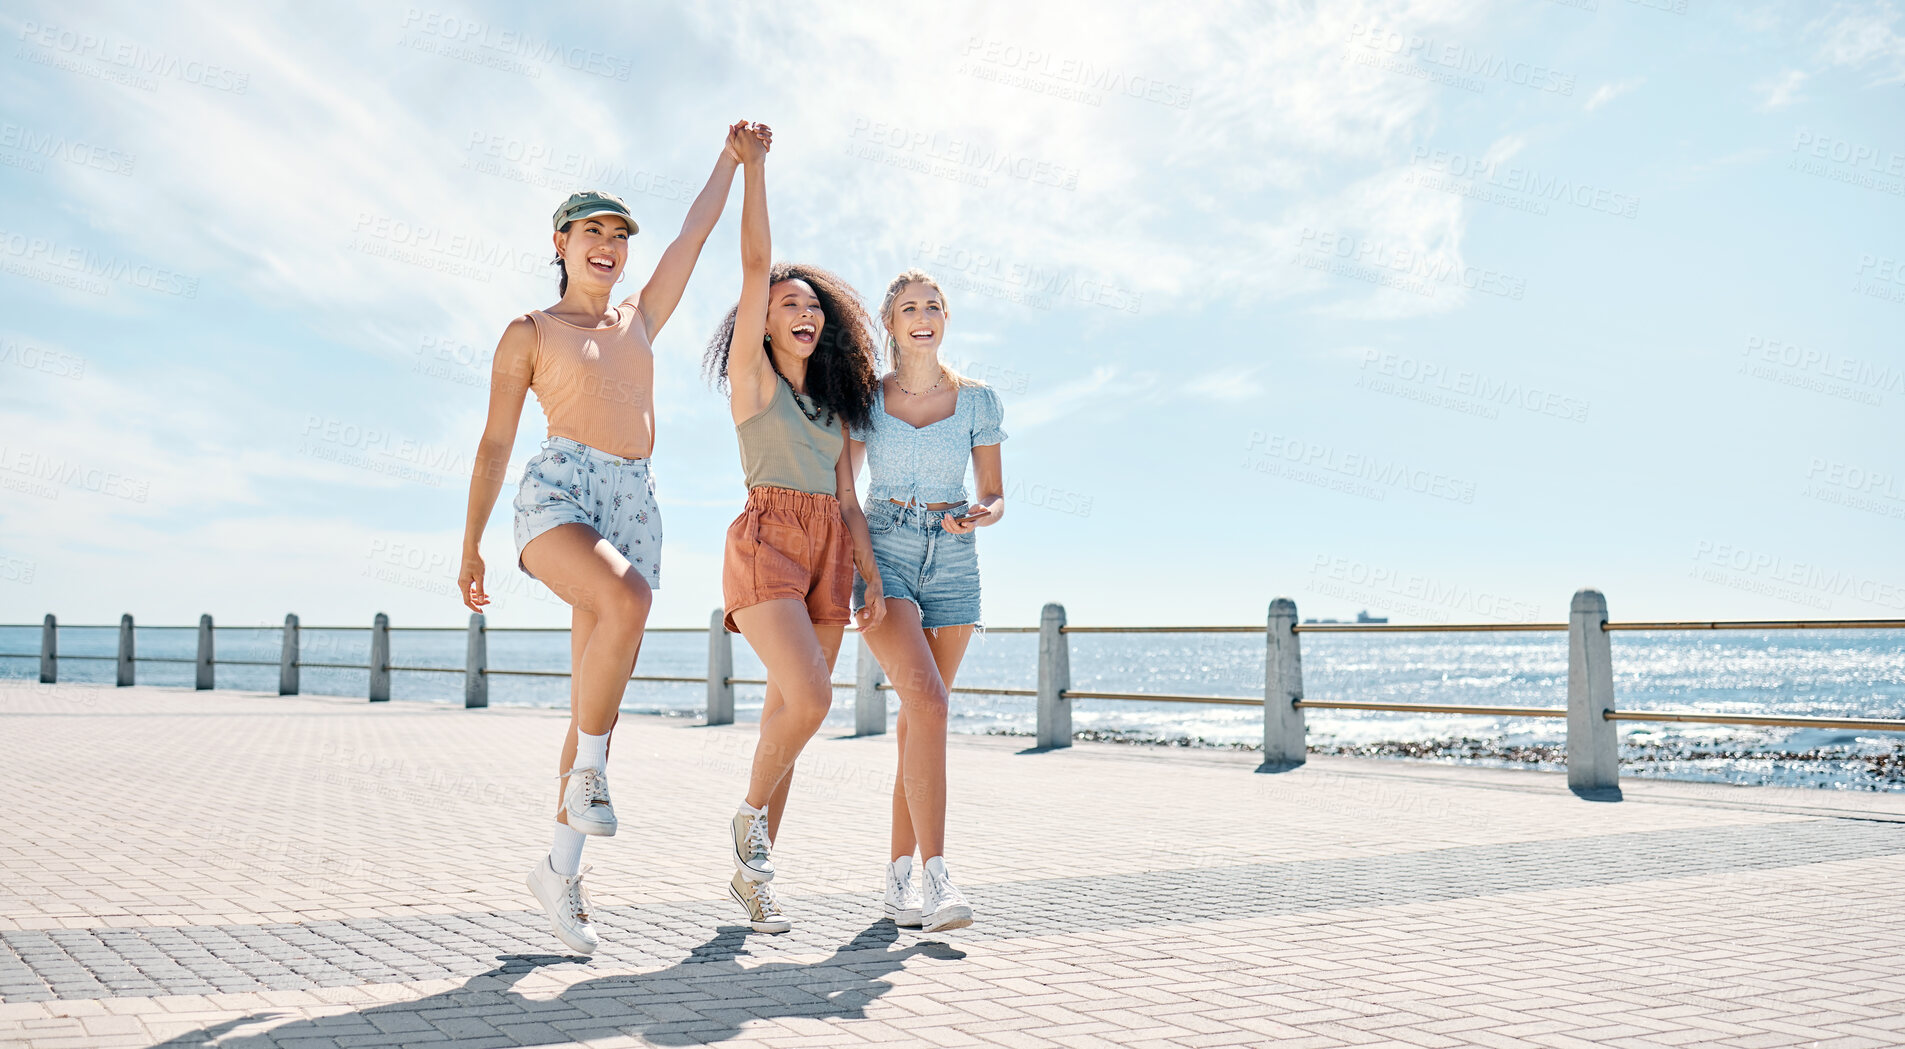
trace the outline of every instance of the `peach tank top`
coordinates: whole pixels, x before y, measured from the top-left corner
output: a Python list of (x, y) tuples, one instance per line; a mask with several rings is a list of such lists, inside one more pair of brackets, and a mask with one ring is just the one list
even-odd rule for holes
[(652, 393), (653, 353), (643, 330), (637, 325), (638, 309), (627, 302), (616, 305), (618, 324), (601, 327), (580, 327), (537, 310), (527, 314), (536, 328), (537, 342), (530, 385), (547, 417), (549, 436), (564, 437), (622, 458), (646, 458), (652, 453), (654, 438)]

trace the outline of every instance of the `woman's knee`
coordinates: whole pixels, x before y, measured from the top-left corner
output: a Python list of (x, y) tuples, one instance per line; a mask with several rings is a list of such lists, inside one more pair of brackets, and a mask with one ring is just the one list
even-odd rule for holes
[(901, 692), (902, 712), (909, 716), (909, 729), (930, 731), (943, 730), (949, 714), (949, 693), (943, 684), (935, 680), (928, 684)]
[(822, 696), (809, 694), (804, 690), (784, 690), (781, 716), (790, 719), (791, 724), (801, 729), (803, 733), (810, 734), (821, 726), (831, 707), (831, 695)]
[(598, 620), (598, 629), (603, 628), (626, 630), (631, 627), (638, 628), (644, 624), (652, 604), (652, 593), (644, 581), (632, 575), (600, 588), (592, 610)]

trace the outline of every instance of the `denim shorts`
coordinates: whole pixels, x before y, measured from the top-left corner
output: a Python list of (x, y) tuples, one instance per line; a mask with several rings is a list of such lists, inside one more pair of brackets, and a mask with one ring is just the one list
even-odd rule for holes
[(543, 450), (526, 463), (514, 504), (514, 534), (520, 569), (535, 578), (521, 562), (521, 552), (532, 539), (559, 525), (577, 523), (588, 525), (616, 548), (653, 588), (659, 588), (659, 562), (662, 528), (648, 459), (625, 459), (567, 438), (552, 436), (545, 439)]
[[(939, 511), (900, 505), (884, 499), (869, 500), (865, 510), (875, 560), (885, 598), (911, 600), (919, 609), (923, 628), (930, 629), (980, 623), (981, 597), (975, 530), (960, 534), (948, 532), (939, 524), (942, 517), (968, 512), (964, 505)], [(856, 610), (864, 605), (865, 581), (855, 575), (852, 605)]]

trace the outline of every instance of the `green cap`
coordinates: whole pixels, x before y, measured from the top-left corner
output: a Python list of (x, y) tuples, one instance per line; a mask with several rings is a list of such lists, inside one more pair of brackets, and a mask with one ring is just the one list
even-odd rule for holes
[(555, 212), (553, 218), (554, 229), (559, 231), (568, 223), (600, 215), (615, 215), (627, 222), (631, 236), (639, 231), (635, 221), (624, 201), (612, 194), (592, 190), (573, 193)]

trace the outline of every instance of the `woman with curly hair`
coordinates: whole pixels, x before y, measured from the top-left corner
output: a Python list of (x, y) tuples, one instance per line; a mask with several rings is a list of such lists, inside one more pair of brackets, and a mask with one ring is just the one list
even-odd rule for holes
[(740, 141), (744, 181), (742, 236), (743, 287), (739, 302), (711, 341), (704, 361), (709, 377), (729, 395), (748, 492), (744, 511), (727, 530), (723, 569), (724, 625), (744, 636), (766, 667), (766, 694), (747, 792), (729, 826), (736, 869), (728, 888), (757, 932), (783, 932), (792, 927), (769, 886), (776, 872), (770, 856), (788, 795), (794, 763), (832, 706), (832, 671), (849, 617), (848, 601), (856, 565), (868, 581), (862, 629), (878, 624), (883, 614), (877, 572), (846, 449), (843, 426), (867, 426), (875, 386), (874, 345), (859, 297), (845, 281), (818, 266), (770, 264), (771, 247), (764, 180), (764, 144)]
[[(946, 747), (948, 691), (982, 612), (975, 529), (998, 523), (1004, 511), (1001, 453), (1003, 408), (995, 391), (942, 363), (939, 354), (949, 318), (946, 297), (932, 276), (911, 268), (890, 281), (879, 312), (894, 370), (876, 386), (870, 425), (850, 431), (849, 455), (856, 465), (864, 455), (870, 474), (865, 511), (880, 578), (855, 587), (862, 604), (884, 587), (889, 614), (862, 635), (902, 701), (896, 729), (899, 753), (892, 803), (891, 858), (882, 910), (900, 926), (921, 926), (928, 932), (971, 925), (972, 909), (949, 877), (943, 857), (947, 793)], [(915, 889), (912, 863), (916, 848), (923, 861), (925, 892)], [(965, 480), (970, 463), (977, 499), (967, 501)]]
[(637, 226), (624, 201), (611, 194), (588, 190), (571, 195), (553, 214), (555, 262), (561, 269), (559, 303), (511, 320), (495, 351), (487, 419), (474, 461), (458, 587), (467, 608), (482, 613), (489, 602), (479, 542), (502, 486), (527, 393), (534, 391), (549, 423), (542, 451), (527, 462), (513, 503), (518, 566), (572, 606), (571, 718), (559, 765), (561, 785), (552, 847), (527, 876), (528, 886), (549, 916), (556, 936), (575, 953), (590, 954), (600, 942), (589, 914), (580, 859), (586, 835), (615, 835), (618, 825), (605, 777), (610, 735), (641, 644), (653, 589), (659, 586), (660, 523), (649, 459), (654, 444), (653, 341), (675, 309), (706, 240), (723, 210), (744, 140), (754, 152), (765, 151), (768, 129), (742, 121), (730, 126), (721, 157), (641, 291), (611, 305)]

